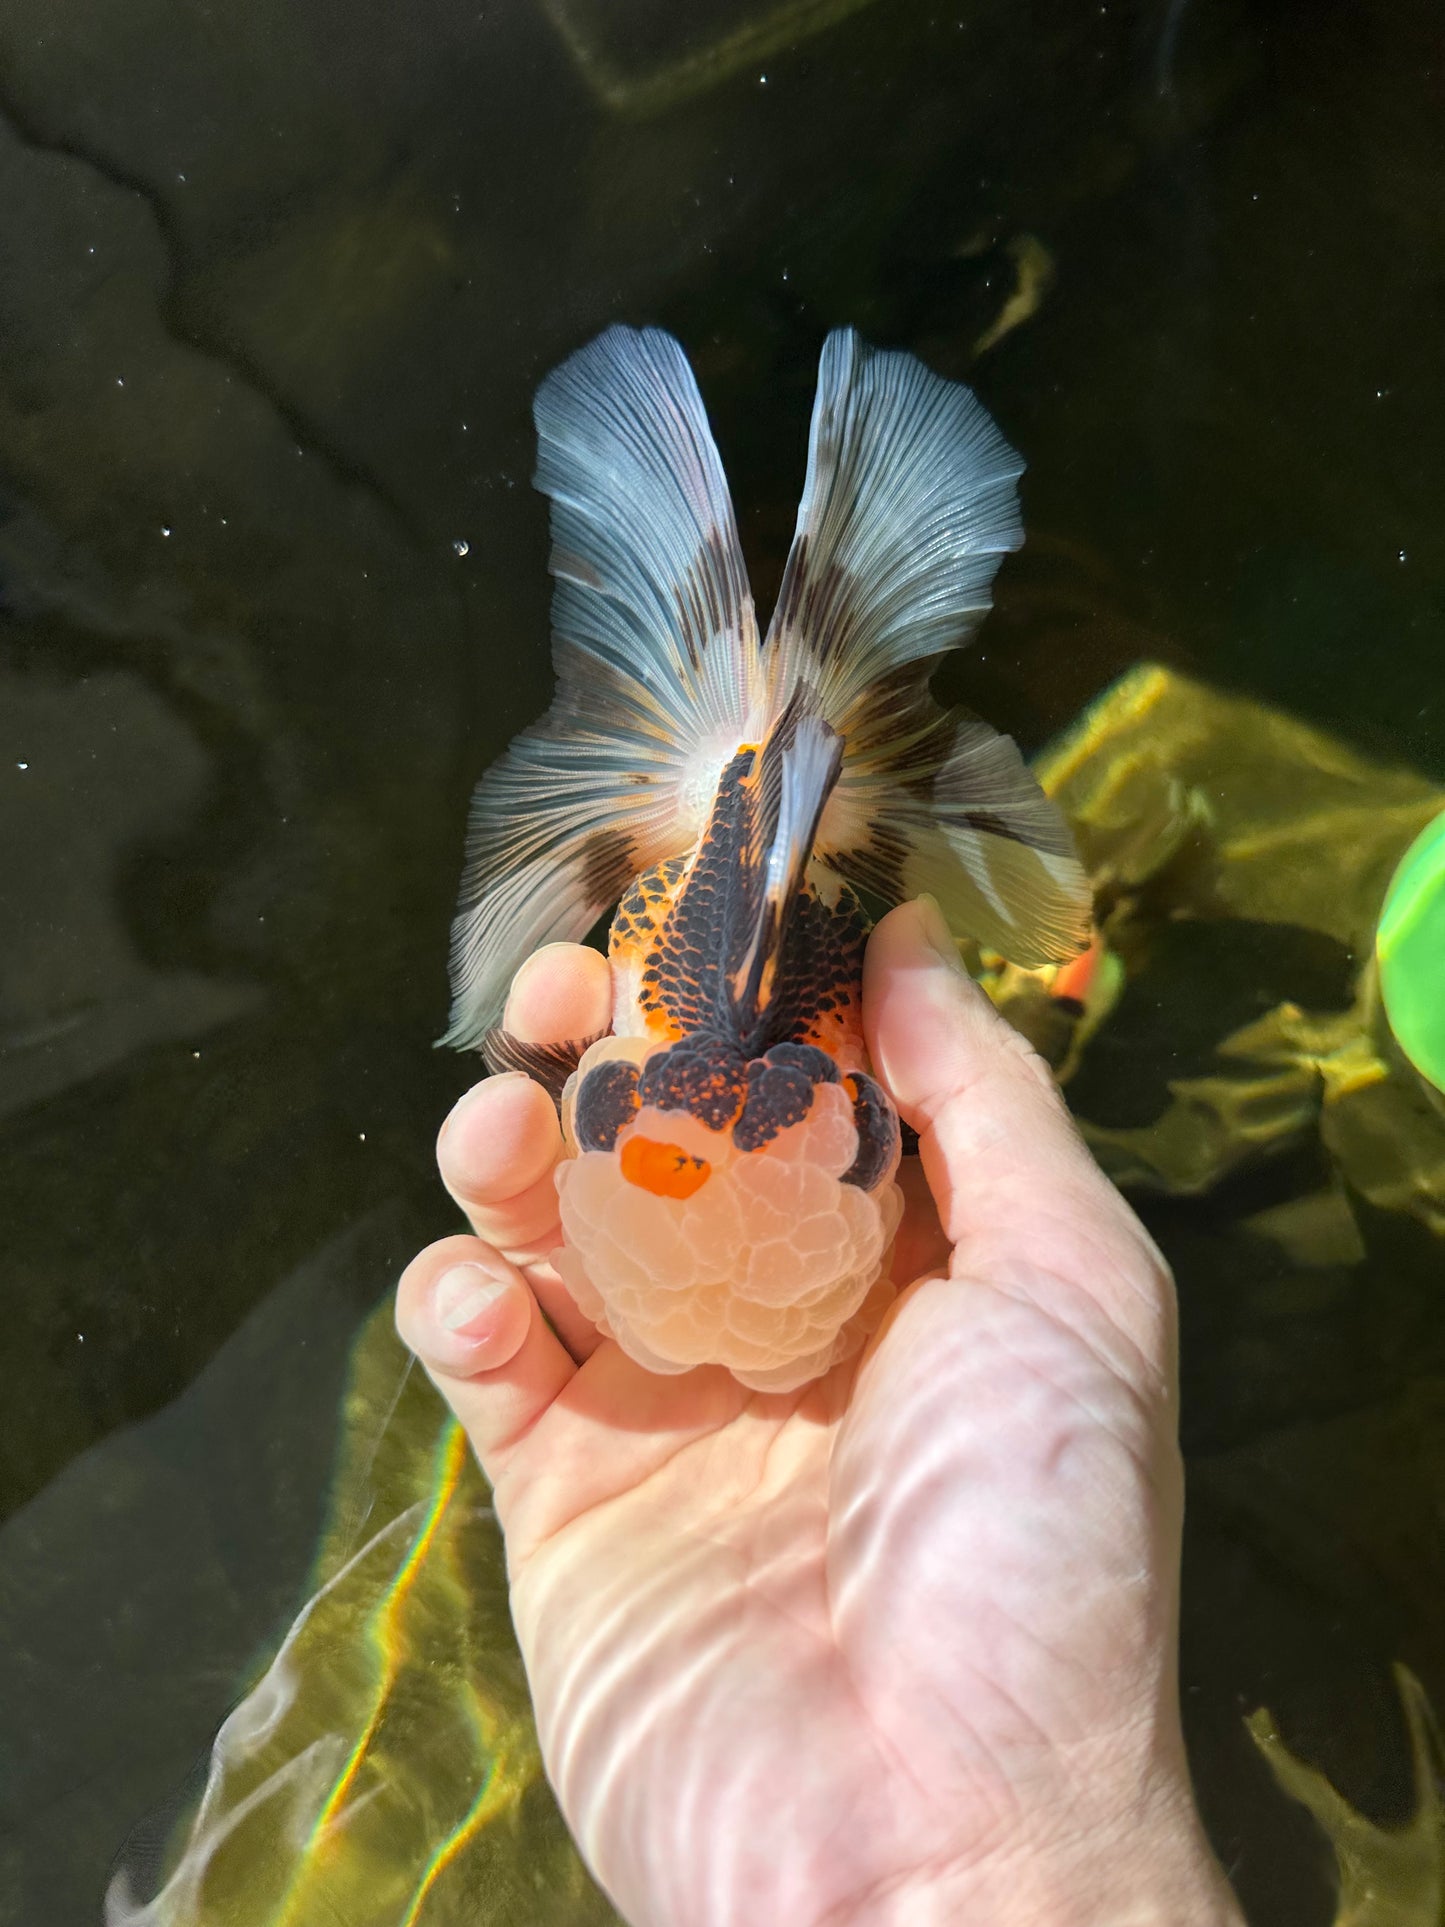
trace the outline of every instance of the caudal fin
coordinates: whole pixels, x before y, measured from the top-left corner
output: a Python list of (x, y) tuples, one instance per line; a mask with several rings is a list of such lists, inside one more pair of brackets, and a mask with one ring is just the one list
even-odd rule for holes
[(931, 890), (952, 924), (1025, 965), (1066, 957), (1081, 947), (1088, 920), (1088, 889), (1065, 826), (1008, 741), (971, 716), (944, 716), (926, 687), (939, 656), (966, 641), (987, 609), (1000, 557), (1022, 541), (1015, 484), (1023, 466), (973, 395), (900, 352), (873, 352), (850, 330), (829, 335), (823, 352), (804, 492), (777, 613), (761, 650), (731, 502), (696, 384), (680, 346), (665, 333), (613, 327), (561, 365), (537, 391), (538, 484), (552, 499), (553, 653), (559, 688), (546, 717), (517, 738), (476, 789), (452, 950), (453, 1012), (447, 1043), (478, 1045), (499, 1013), (512, 971), (541, 942), (581, 936), (643, 870), (691, 850), (739, 746), (795, 731), (766, 770), (779, 806), (743, 993), (761, 994), (776, 937), (764, 914), (781, 914), (809, 841), (846, 878), (890, 899)]
[(452, 938), (453, 1015), (445, 1043), (478, 1046), (499, 1013), (511, 975), (530, 950), (550, 940), (580, 938), (641, 871), (688, 848), (712, 799), (698, 763), (720, 765), (761, 723), (763, 713), (757, 627), (726, 482), (690, 366), (676, 340), (659, 331), (612, 327), (553, 371), (538, 389), (534, 410), (539, 440), (537, 486), (552, 498), (553, 656), (559, 687), (544, 719), (520, 735), (483, 778), (473, 798), (462, 890)]
[(797, 528), (765, 649), (765, 665), (777, 691), (810, 684), (827, 720), (846, 742), (842, 771), (819, 828), (818, 849), (845, 878), (891, 901), (929, 890), (952, 926), (1027, 966), (1073, 956), (1087, 940), (1091, 895), (1066, 825), (1009, 740), (965, 712), (943, 713), (928, 690), (940, 656), (968, 641), (990, 606), (992, 581), (1003, 556), (1023, 541), (1016, 485), (1024, 466), (970, 390), (934, 374), (906, 352), (872, 350), (851, 329), (831, 333), (824, 346)]

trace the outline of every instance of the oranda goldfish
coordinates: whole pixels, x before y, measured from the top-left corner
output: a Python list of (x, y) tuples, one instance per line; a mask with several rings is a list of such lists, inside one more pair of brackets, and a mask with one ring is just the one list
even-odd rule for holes
[[(824, 344), (803, 495), (776, 610), (761, 642), (728, 488), (685, 353), (665, 332), (613, 327), (553, 371), (537, 392), (538, 487), (551, 497), (555, 700), (482, 779), (473, 801), (464, 887), (454, 930), (452, 1044), (482, 1047), (490, 1065), (540, 1074), (561, 1099), (569, 1155), (557, 1170), (563, 1240), (557, 1267), (580, 1306), (636, 1360), (661, 1373), (717, 1362), (758, 1390), (791, 1390), (859, 1347), (889, 1303), (888, 1255), (900, 1213), (898, 1115), (868, 1066), (860, 1019), (864, 902), (932, 893), (952, 926), (1025, 966), (1073, 958), (1088, 938), (1089, 893), (1066, 827), (1008, 740), (965, 711), (943, 712), (928, 691), (931, 671), (982, 619), (1000, 557), (1022, 541), (1016, 486), (1023, 465), (974, 396), (902, 352), (875, 352), (847, 329)], [(513, 969), (541, 942), (578, 938), (617, 903), (609, 941), (615, 998), (612, 1034), (541, 1052), (495, 1027)]]

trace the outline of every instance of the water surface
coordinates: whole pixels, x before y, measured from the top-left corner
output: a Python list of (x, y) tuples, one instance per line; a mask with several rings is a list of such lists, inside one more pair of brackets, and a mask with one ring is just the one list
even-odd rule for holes
[[(322, 1515), (348, 1345), (412, 1248), (452, 1224), (431, 1172), (432, 1135), (470, 1067), (430, 1048), (446, 1017), (445, 946), (471, 781), (547, 697), (545, 509), (530, 489), (530, 394), (544, 370), (613, 318), (672, 327), (693, 356), (730, 474), (759, 599), (769, 600), (790, 536), (820, 338), (844, 321), (974, 382), (1027, 461), (1027, 549), (1002, 572), (997, 613), (949, 686), (1034, 751), (1141, 656), (1294, 710), (1372, 756), (1445, 780), (1445, 524), (1439, 515), (1445, 435), (1445, 56), (1433, 7), (1219, 0), (780, 6), (709, 0), (684, 35), (661, 5), (268, 0), (239, 11), (192, 0), (9, 0), (0, 13), (0, 1156), (5, 1261), (0, 1919), (97, 1920), (109, 1864), (139, 1818), (178, 1799), (220, 1719), (300, 1604)], [(1186, 1580), (1186, 1701), (1205, 1811), (1255, 1920), (1285, 1927), (1330, 1919), (1329, 1858), (1311, 1822), (1274, 1788), (1240, 1721), (1262, 1702), (1359, 1807), (1386, 1818), (1408, 1802), (1407, 1748), (1389, 1665), (1403, 1658), (1445, 1707), (1445, 1315), (1439, 1242), (1407, 1226), (1375, 1260), (1309, 1280), (1241, 1273), (1226, 1231), (1244, 1206), (1227, 1190), (1148, 1212), (1182, 1277), (1193, 1494)], [(1246, 1003), (1290, 995), (1244, 952), (1229, 982)]]

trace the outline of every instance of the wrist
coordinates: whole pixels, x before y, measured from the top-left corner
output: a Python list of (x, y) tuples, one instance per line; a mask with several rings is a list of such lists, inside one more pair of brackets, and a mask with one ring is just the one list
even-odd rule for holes
[(860, 1899), (854, 1910), (837, 1917), (837, 1927), (1044, 1927), (1243, 1927), (1243, 1917), (1227, 1880), (1206, 1839), (1187, 1782), (1102, 1826), (1084, 1827), (1040, 1845), (1011, 1843), (989, 1859), (954, 1868), (920, 1872), (913, 1882)]

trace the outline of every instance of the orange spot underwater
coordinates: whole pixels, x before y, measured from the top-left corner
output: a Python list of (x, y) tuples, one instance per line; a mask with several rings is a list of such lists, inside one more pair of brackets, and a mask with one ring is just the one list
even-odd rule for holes
[(628, 1182), (655, 1195), (682, 1200), (693, 1196), (710, 1177), (711, 1164), (706, 1160), (687, 1153), (679, 1146), (634, 1135), (621, 1149), (621, 1173)]
[(1050, 994), (1054, 999), (1085, 1004), (1098, 977), (1106, 949), (1098, 934), (1094, 933), (1088, 946), (1081, 954), (1062, 966), (1057, 973), (1050, 988)]

